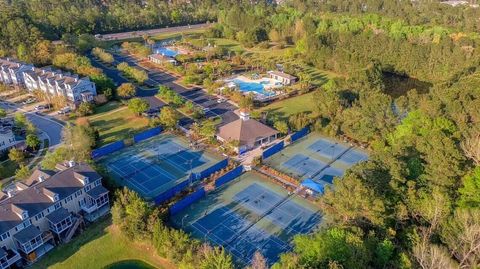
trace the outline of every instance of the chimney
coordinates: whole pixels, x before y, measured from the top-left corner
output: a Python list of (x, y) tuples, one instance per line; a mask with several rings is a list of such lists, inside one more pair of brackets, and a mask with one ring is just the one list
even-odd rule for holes
[(250, 119), (250, 115), (248, 111), (246, 110), (241, 110), (240, 113), (240, 118), (244, 121), (248, 120)]
[(45, 177), (43, 175), (38, 177), (39, 182), (44, 182), (45, 181)]
[(76, 165), (75, 161), (71, 160), (68, 162), (68, 167), (74, 167)]
[(14, 193), (14, 191), (12, 190), (8, 190), (7, 193), (8, 197), (11, 197), (9, 198), (13, 197)]

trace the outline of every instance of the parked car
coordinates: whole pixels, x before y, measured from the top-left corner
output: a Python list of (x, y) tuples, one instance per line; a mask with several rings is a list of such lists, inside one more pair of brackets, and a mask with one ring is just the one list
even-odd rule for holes
[(71, 108), (67, 106), (68, 107), (65, 107), (63, 108), (58, 111), (58, 114), (66, 114), (70, 112), (71, 112)]
[(210, 108), (206, 107), (204, 109), (203, 107), (203, 112), (206, 113), (210, 111)]
[(227, 99), (225, 98), (218, 98), (217, 101), (217, 103), (223, 103), (227, 101)]
[(33, 108), (38, 111), (47, 109), (51, 108), (51, 105), (49, 104), (46, 104), (42, 105), (38, 105)]
[(29, 98), (23, 102), (22, 101), (22, 105), (23, 103), (24, 105), (33, 103), (37, 101), (35, 98)]

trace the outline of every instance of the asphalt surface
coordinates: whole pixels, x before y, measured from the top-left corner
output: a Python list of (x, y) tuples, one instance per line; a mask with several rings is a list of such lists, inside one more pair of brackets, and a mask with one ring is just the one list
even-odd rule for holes
[[(238, 108), (227, 102), (219, 103), (217, 97), (208, 94), (200, 88), (196, 87), (192, 88), (187, 88), (174, 82), (178, 79), (178, 78), (157, 69), (145, 68), (138, 65), (137, 61), (134, 57), (116, 54), (113, 54), (115, 61), (114, 65), (115, 65), (121, 62), (126, 62), (130, 65), (146, 71), (149, 78), (145, 83), (150, 89), (141, 88), (137, 88), (137, 96), (138, 96), (147, 100), (152, 108), (160, 108), (165, 105), (162, 101), (155, 97), (159, 85), (164, 85), (170, 88), (188, 100), (201, 107), (206, 111), (205, 115), (207, 118), (218, 116), (222, 118), (222, 124), (229, 123), (239, 118), (233, 111)], [(104, 73), (112, 79), (118, 85), (128, 81), (122, 77), (120, 72), (113, 68), (109, 68), (99, 63), (90, 55), (90, 58), (95, 66), (103, 69)], [(182, 127), (187, 128), (195, 121), (189, 118), (182, 118), (179, 123)]]
[(185, 30), (193, 30), (205, 28), (210, 25), (206, 23), (202, 23), (204, 24), (199, 24), (183, 26), (171, 27), (159, 28), (147, 30), (143, 30), (126, 32), (107, 34), (102, 34), (96, 38), (99, 40), (105, 41), (108, 40), (118, 40), (132, 38), (137, 37), (141, 37), (144, 35), (154, 35), (164, 33), (170, 33), (179, 32)]
[(22, 109), (21, 106), (7, 101), (0, 102), (0, 107), (13, 112), (19, 111), (25, 113), (27, 117), (32, 123), (35, 127), (48, 137), (49, 141), (49, 147), (55, 147), (61, 143), (61, 139), (63, 128), (64, 126), (55, 120), (51, 117), (47, 115), (38, 115), (33, 112), (28, 112)]

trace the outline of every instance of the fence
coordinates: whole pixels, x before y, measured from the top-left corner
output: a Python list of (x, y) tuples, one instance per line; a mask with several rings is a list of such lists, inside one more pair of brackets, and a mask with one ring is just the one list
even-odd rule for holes
[(162, 132), (162, 128), (160, 127), (155, 127), (137, 134), (133, 137), (135, 143), (137, 143), (152, 137), (161, 133)]
[(291, 135), (291, 141), (292, 143), (305, 136), (310, 132), (310, 130), (309, 126), (307, 126), (302, 129), (298, 131)]
[(188, 179), (171, 188), (154, 198), (154, 201), (156, 205), (166, 202), (185, 189), (190, 185), (190, 182), (201, 180), (222, 169), (228, 166), (228, 159), (225, 159), (198, 173), (191, 174)]
[(263, 159), (265, 159), (277, 153), (283, 149), (284, 147), (284, 141), (282, 141), (278, 143), (263, 151), (262, 156)]
[(99, 148), (92, 151), (91, 155), (93, 159), (94, 159), (107, 155), (124, 148), (125, 146), (124, 141), (122, 140), (120, 141), (114, 142), (107, 145)]
[(196, 173), (195, 180), (200, 180), (208, 177), (212, 174), (228, 166), (228, 159), (225, 159), (221, 161), (202, 171), (198, 173)]
[(228, 172), (222, 176), (218, 178), (215, 182), (215, 188), (217, 188), (233, 180), (239, 176), (243, 173), (243, 166), (241, 165)]
[(204, 197), (205, 197), (206, 193), (204, 188), (202, 187), (196, 191), (184, 197), (183, 199), (178, 201), (170, 207), (170, 215), (172, 216), (178, 213), (193, 203)]

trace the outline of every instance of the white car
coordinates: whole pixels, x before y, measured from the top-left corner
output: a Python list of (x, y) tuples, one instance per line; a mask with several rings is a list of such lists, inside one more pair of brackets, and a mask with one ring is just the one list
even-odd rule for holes
[(36, 99), (34, 98), (28, 98), (28, 99), (21, 103), (25, 104), (23, 105), (30, 104), (36, 102)]
[(71, 112), (71, 108), (67, 106), (68, 107), (65, 107), (58, 111), (58, 114), (66, 114), (70, 112)]
[(217, 103), (220, 103), (218, 104), (226, 102), (228, 100), (224, 98), (218, 98), (217, 101)]

